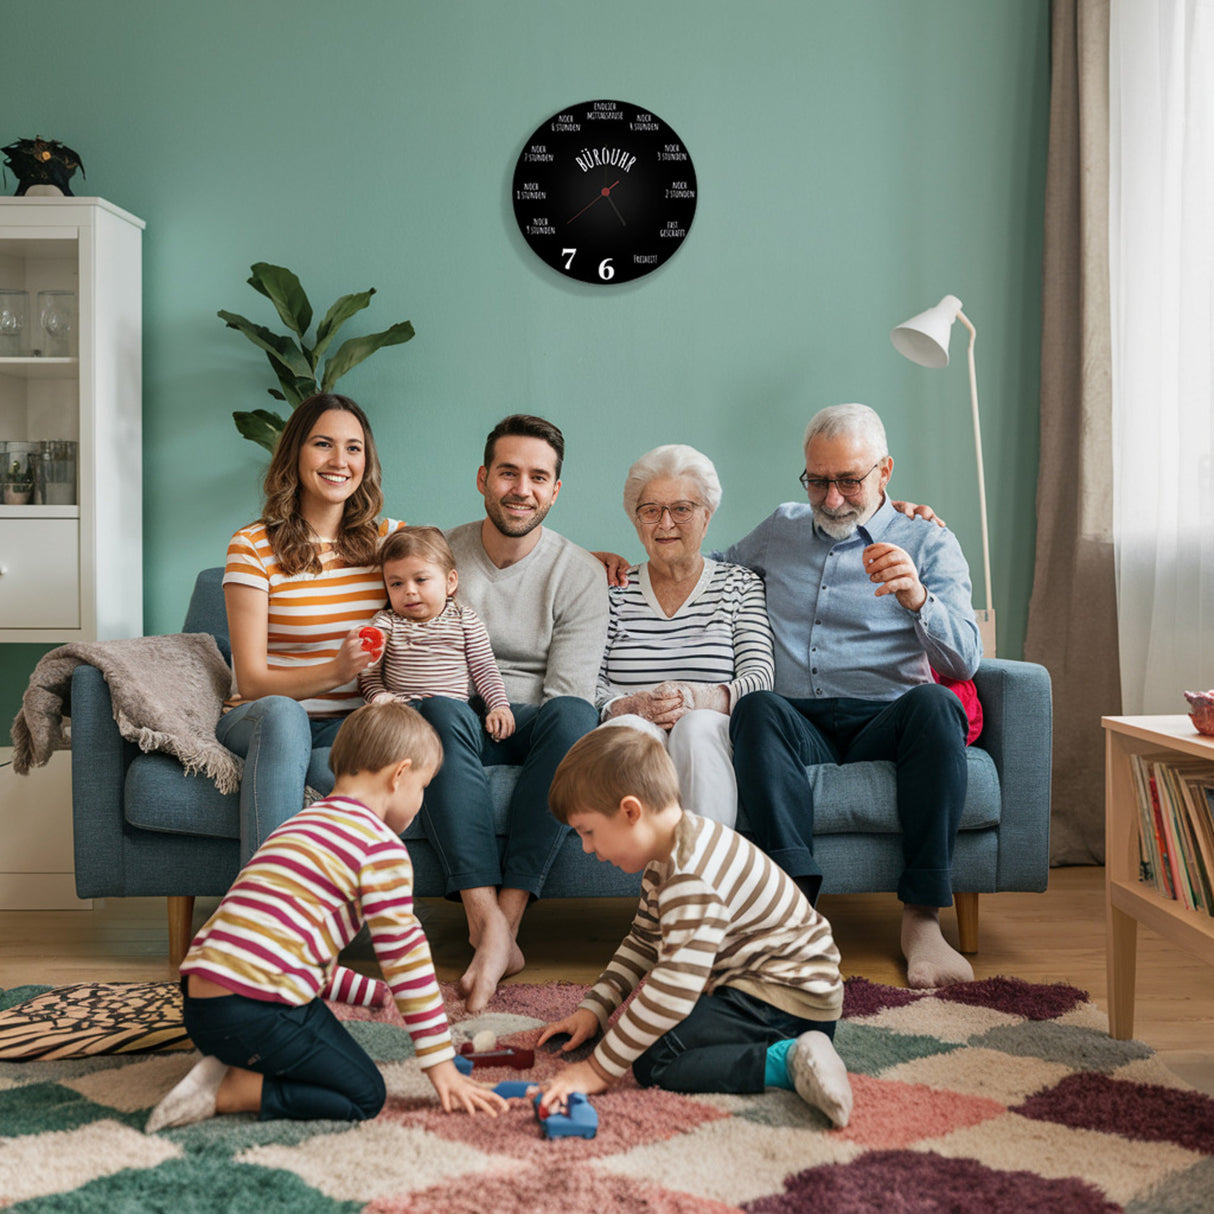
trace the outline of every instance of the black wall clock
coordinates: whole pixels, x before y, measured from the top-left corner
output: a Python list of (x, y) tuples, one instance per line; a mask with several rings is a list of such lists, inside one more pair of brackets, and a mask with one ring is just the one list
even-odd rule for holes
[(513, 208), (521, 233), (533, 251), (552, 268), (570, 278), (598, 285), (613, 285), (637, 279), (661, 266), (680, 248), (690, 229), (696, 206), (696, 179), (690, 156), (678, 135), (652, 111), (617, 100), (586, 101), (553, 115), (531, 134), (518, 158), (513, 179)]

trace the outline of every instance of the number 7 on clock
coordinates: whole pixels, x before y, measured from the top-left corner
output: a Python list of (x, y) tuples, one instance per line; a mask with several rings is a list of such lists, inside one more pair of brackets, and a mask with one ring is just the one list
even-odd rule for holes
[(567, 270), (571, 269), (572, 263), (577, 250), (574, 248), (562, 248), (561, 253), (562, 257), (566, 257), (564, 268)]

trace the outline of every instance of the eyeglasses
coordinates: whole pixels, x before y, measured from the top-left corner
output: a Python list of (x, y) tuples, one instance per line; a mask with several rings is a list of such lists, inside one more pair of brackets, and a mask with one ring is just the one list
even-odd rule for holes
[(689, 501), (677, 501), (669, 504), (644, 503), (636, 507), (635, 514), (642, 522), (651, 525), (658, 524), (667, 512), (675, 526), (687, 525), (693, 518), (696, 511), (702, 507), (700, 503)]
[(828, 492), (831, 485), (835, 485), (843, 496), (852, 496), (859, 492), (864, 482), (874, 469), (881, 465), (880, 459), (865, 473), (858, 477), (853, 476), (832, 478), (812, 477), (805, 470), (801, 473), (799, 479), (804, 489), (815, 494), (824, 494)]

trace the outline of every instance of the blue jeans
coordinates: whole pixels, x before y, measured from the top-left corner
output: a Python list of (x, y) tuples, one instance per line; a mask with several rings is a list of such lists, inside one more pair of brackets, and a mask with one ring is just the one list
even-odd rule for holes
[[(417, 708), (438, 732), (444, 749), (443, 764), (426, 791), (421, 812), (423, 826), (437, 853), (444, 872), (448, 897), (464, 889), (494, 886), (524, 890), (537, 897), (567, 831), (548, 811), (548, 789), (558, 764), (572, 744), (598, 724), (597, 713), (590, 703), (577, 697), (557, 697), (539, 705), (511, 705), (517, 730), (503, 741), (492, 740), (475, 710), (465, 701), (435, 695), (416, 702)], [(500, 855), (485, 767), (514, 764), (522, 767), (509, 807), (505, 853)]]
[(897, 808), (902, 830), (904, 866), (897, 893), (903, 903), (940, 907), (952, 905), (951, 863), (967, 787), (965, 743), (968, 725), (959, 696), (941, 685), (927, 684), (912, 688), (893, 701), (845, 699), (792, 699), (761, 690), (740, 698), (730, 719), (740, 814), (745, 816), (748, 836), (793, 878), (814, 901), (823, 877), (813, 855), (814, 803), (806, 766), (892, 759), (896, 767)]
[(260, 1120), (297, 1119), (363, 1120), (376, 1116), (386, 1100), (386, 1087), (377, 1066), (319, 998), (299, 1007), (233, 995), (210, 998), (195, 998), (184, 996), (184, 1023), (197, 1050), (229, 1065), (263, 1074)]
[(309, 785), (325, 796), (331, 791), (335, 780), (328, 766), (328, 750), (344, 717), (310, 718), (298, 701), (282, 696), (269, 696), (239, 705), (221, 717), (216, 727), (216, 736), (223, 745), (245, 760), (240, 793), (241, 864), (245, 865), (269, 833), (303, 807), (305, 785)]
[(767, 1047), (810, 1030), (821, 1031), (833, 1040), (837, 1021), (814, 1021), (795, 1016), (734, 987), (723, 986), (700, 998), (686, 1018), (656, 1041), (633, 1063), (633, 1073), (639, 1084), (680, 1092), (750, 1093), (764, 1091)]

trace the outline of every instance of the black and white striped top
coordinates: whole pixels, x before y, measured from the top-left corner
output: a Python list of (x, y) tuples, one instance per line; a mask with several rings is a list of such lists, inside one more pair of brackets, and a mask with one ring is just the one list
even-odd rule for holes
[(613, 699), (647, 689), (665, 681), (725, 684), (729, 686), (731, 705), (749, 691), (771, 689), (774, 681), (773, 639), (767, 615), (763, 582), (752, 572), (740, 566), (706, 559), (698, 584), (672, 617), (665, 616), (651, 588), (647, 562), (629, 570), (627, 586), (611, 588), (607, 641), (597, 687), (596, 703), (601, 711)]

